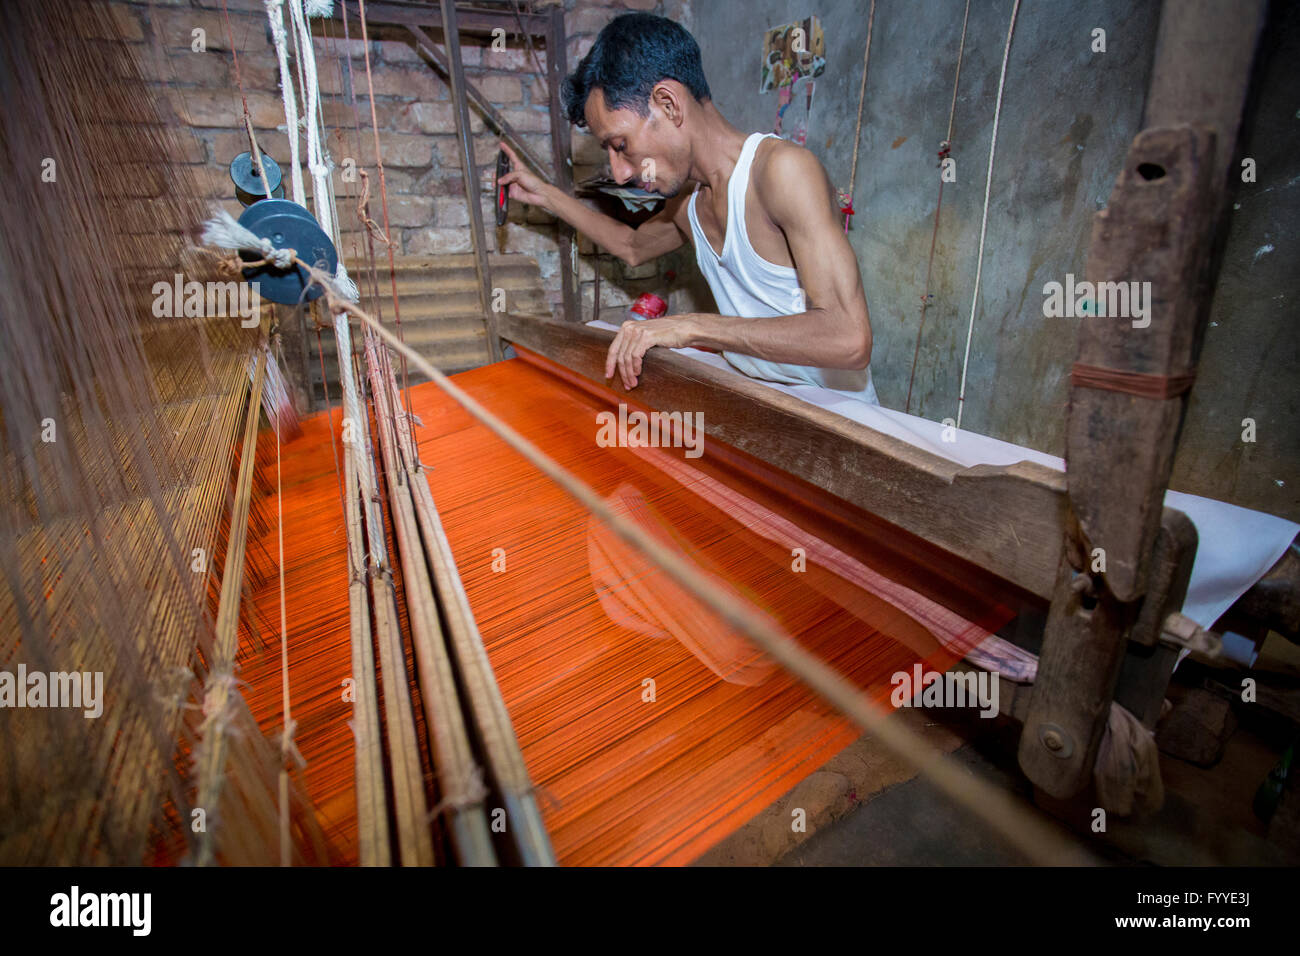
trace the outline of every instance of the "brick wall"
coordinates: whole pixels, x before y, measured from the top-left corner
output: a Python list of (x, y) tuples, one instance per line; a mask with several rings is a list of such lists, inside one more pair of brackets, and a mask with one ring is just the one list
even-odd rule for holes
[[(185, 155), (204, 194), (238, 212), (227, 170), (234, 156), (248, 148), (242, 125), (242, 107), (229, 38), (233, 32), (239, 74), (260, 146), (282, 164), (289, 159), (277, 64), (261, 0), (226, 0), (229, 24), (221, 0), (110, 0), (117, 18), (179, 126), (191, 127)], [(470, 251), (471, 243), (449, 88), (401, 30), (371, 30), (369, 47), (374, 112), (384, 164), (391, 232), (399, 254), (421, 255)], [(351, 41), (344, 42), (340, 24), (313, 21), (328, 150), (336, 167), (333, 176), (346, 261), (360, 263), (363, 252), (354, 209), (359, 182), (344, 172), (350, 162), (371, 172), (371, 215), (382, 223), (363, 45), (355, 15), (350, 21)], [(484, 38), (465, 37), (460, 48), (467, 75), (541, 158), (550, 159), (549, 112), (546, 87), (520, 35), (512, 34), (504, 51), (492, 50)], [(470, 111), (490, 251), (526, 254), (537, 258), (549, 300), (559, 310), (560, 266), (553, 219), (534, 209), (514, 209), (505, 228), (492, 227), (491, 182), (497, 143), (471, 104)], [(581, 243), (580, 275), (584, 318), (592, 318), (593, 268), (600, 267), (602, 309), (609, 318), (641, 291), (670, 292), (674, 312), (690, 308), (698, 297), (690, 249), (631, 271), (607, 257), (595, 261), (589, 241)], [(567, 54), (570, 70), (587, 51), (601, 27), (620, 12), (644, 9), (690, 24), (690, 0), (564, 0), (568, 39)], [(590, 136), (573, 130), (575, 180), (598, 172), (606, 159)], [(342, 93), (349, 82), (349, 66), (361, 120)], [(534, 50), (544, 70), (547, 52), (538, 40)], [(441, 31), (427, 31), (441, 44)]]

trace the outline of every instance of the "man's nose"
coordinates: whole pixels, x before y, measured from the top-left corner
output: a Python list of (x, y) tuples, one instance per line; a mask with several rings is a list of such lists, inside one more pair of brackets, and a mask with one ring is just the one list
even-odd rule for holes
[(611, 151), (610, 156), (610, 168), (612, 178), (621, 185), (626, 185), (636, 176), (636, 167), (627, 161), (618, 153)]

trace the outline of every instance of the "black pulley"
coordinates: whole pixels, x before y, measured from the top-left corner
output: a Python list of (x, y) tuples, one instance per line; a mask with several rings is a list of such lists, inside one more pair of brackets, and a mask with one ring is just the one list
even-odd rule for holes
[[(265, 168), (267, 184), (263, 184), (262, 178), (255, 166), (251, 152), (246, 151), (235, 157), (230, 166), (230, 175), (236, 187), (236, 196), (243, 205), (249, 206), (258, 201), (269, 198), (283, 198), (282, 172), (277, 163), (265, 153), (261, 154), (262, 163)], [(270, 197), (266, 195), (266, 185), (269, 185), (271, 192)]]
[[(262, 238), (269, 239), (275, 249), (292, 248), (300, 258), (334, 277), (338, 263), (337, 252), (331, 240), (311, 214), (301, 206), (289, 200), (272, 198), (257, 202), (245, 209), (239, 218), (239, 224)], [(274, 302), (291, 305), (317, 298), (324, 293), (319, 284), (312, 284), (305, 269), (297, 265), (282, 270), (268, 263), (255, 267), (246, 268), (243, 274), (249, 282), (258, 282), (260, 295)], [(256, 260), (262, 257), (258, 253), (241, 251), (239, 255), (246, 260)]]

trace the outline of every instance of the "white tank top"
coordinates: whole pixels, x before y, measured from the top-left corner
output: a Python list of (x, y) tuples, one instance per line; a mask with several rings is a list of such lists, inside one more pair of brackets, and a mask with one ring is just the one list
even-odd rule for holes
[[(760, 257), (750, 244), (745, 226), (745, 202), (753, 158), (760, 141), (775, 134), (754, 133), (747, 138), (727, 188), (727, 223), (721, 255), (716, 253), (700, 226), (696, 213), (697, 186), (688, 203), (688, 215), (693, 235), (698, 265), (712, 291), (720, 314), (751, 318), (798, 314), (807, 310), (795, 268), (774, 264)], [(871, 404), (878, 404), (869, 369), (855, 370), (829, 369), (774, 362), (732, 352), (722, 352), (732, 367), (751, 377), (793, 385), (812, 384), (832, 389)]]

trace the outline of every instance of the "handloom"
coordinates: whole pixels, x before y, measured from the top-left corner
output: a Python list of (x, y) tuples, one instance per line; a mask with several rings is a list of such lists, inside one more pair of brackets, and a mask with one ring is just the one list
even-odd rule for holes
[[(102, 9), (69, 3), (6, 7), (2, 16), (5, 78), (21, 85), (23, 108), (4, 116), (5, 200), (29, 227), (0, 238), (5, 317), (12, 342), (1, 378), (5, 466), (0, 664), (105, 674), (104, 715), (91, 723), (78, 710), (36, 709), (6, 714), (0, 760), (0, 862), (432, 864), (689, 863), (868, 729), (1040, 862), (1072, 860), (1072, 848), (1031, 821), (1017, 820), (1005, 795), (962, 775), (886, 715), (890, 675), (915, 666), (942, 673), (1027, 607), (1048, 614), (1048, 637), (1027, 713), (1021, 765), (1049, 793), (1073, 794), (1090, 780), (1127, 650), (1138, 648), (1146, 679), (1129, 686), (1128, 708), (1149, 726), (1178, 646), (1206, 636), (1172, 626), (1196, 544), (1184, 517), (1159, 506), (1186, 391), (1074, 393), (1076, 402), (1126, 402), (1111, 419), (1146, 422), (1130, 442), (1165, 449), (1131, 501), (1102, 504), (1073, 455), (1069, 480), (1033, 466), (966, 470), (664, 356), (636, 395), (607, 387), (599, 370), (608, 334), (573, 323), (571, 274), (565, 278), (566, 323), (490, 311), (479, 202), (467, 177), (485, 324), (494, 350), (508, 342), (516, 357), (449, 379), (403, 342), (394, 276), (392, 327), (382, 321), (381, 244), (395, 274), (381, 161), (376, 222), (364, 194), (352, 210), (368, 241), (356, 286), (349, 280), (321, 129), (312, 37), (303, 0), (268, 2), (289, 129), (306, 126), (308, 178), (291, 135), (289, 202), (310, 210), (337, 257), (331, 269), (196, 203), (183, 167), (156, 161), (136, 180), (108, 174), (117, 163), (177, 151), (122, 44), (77, 42), (116, 29)], [(216, 281), (256, 273), (297, 275), (318, 325), (336, 336), (339, 406), (298, 422), (284, 387), (273, 308), (252, 329), (224, 314), (156, 316), (128, 277), (161, 274)], [(1168, 253), (1192, 296), (1213, 227), (1203, 196), (1213, 137), (1158, 127), (1135, 142), (1111, 208), (1138, 210), (1123, 242), (1169, 211), (1197, 220), (1189, 248)], [(599, 414), (620, 407), (704, 411), (707, 453), (697, 462), (675, 447), (602, 448), (595, 439)], [(1081, 366), (1174, 379), (1195, 365), (1195, 310), (1186, 302), (1154, 367), (1127, 368), (1111, 342), (1083, 342)], [(459, 53), (446, 45), (465, 163), (473, 165)], [(1173, 199), (1138, 191), (1130, 171), (1157, 159), (1169, 173)], [(1123, 270), (1134, 249), (1108, 250), (1100, 227), (1089, 268)], [(562, 52), (562, 18), (526, 16)], [(1087, 571), (1090, 546), (1103, 540), (1112, 559), (1107, 572)], [(59, 190), (40, 182), (42, 156), (58, 156)], [(458, 34), (455, 4), (438, 6), (447, 38)], [(1086, 466), (1092, 436), (1071, 432), (1072, 449)], [(306, 89), (295, 87), (285, 50), (293, 44)], [(213, 255), (187, 240), (203, 221)], [(431, 381), (407, 388), (408, 362)]]

